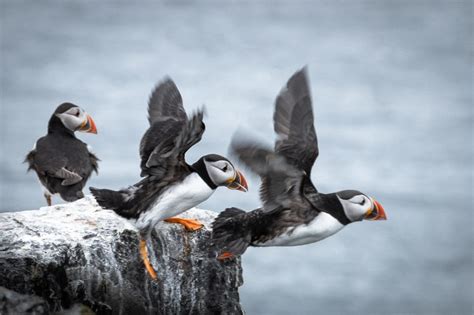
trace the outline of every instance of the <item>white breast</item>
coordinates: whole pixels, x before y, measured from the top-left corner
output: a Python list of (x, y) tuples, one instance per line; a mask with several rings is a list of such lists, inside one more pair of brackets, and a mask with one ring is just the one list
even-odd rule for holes
[(299, 226), (295, 228), (290, 228), (285, 232), (275, 238), (264, 243), (258, 243), (254, 246), (294, 246), (307, 244), (319, 241), (341, 230), (344, 226), (336, 219), (330, 215), (322, 211), (315, 219), (308, 224)]
[(145, 227), (151, 223), (151, 227), (155, 225), (160, 221), (177, 215), (196, 206), (210, 197), (214, 191), (207, 185), (197, 173), (192, 173), (181, 182), (171, 186), (165, 190), (149, 210), (137, 220), (136, 224), (138, 228)]

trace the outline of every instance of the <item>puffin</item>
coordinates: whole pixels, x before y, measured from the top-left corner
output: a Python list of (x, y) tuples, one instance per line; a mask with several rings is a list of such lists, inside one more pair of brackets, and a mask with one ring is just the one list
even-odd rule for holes
[(194, 145), (200, 141), (205, 129), (203, 118), (205, 112), (201, 109), (188, 117), (184, 109), (181, 95), (177, 87), (171, 78), (167, 77), (156, 86), (149, 99), (148, 106), (148, 120), (150, 125), (141, 139), (139, 150), (141, 161), (140, 166), (142, 180), (135, 184), (117, 191), (106, 189), (89, 188), (101, 208), (114, 210), (118, 215), (130, 220), (138, 229), (140, 235), (139, 252), (149, 276), (154, 280), (158, 277), (149, 260), (147, 246), (153, 228), (161, 221), (182, 224), (187, 231), (194, 231), (200, 229), (203, 225), (196, 220), (179, 218), (175, 216), (201, 203), (210, 197), (218, 187), (223, 186), (233, 190), (246, 192), (249, 187), (243, 174), (234, 167), (230, 160), (218, 154), (208, 154), (201, 157), (194, 164), (188, 164), (185, 159), (185, 153)]
[(71, 103), (63, 103), (56, 108), (49, 121), (47, 135), (38, 139), (32, 149), (27, 155), (24, 162), (28, 164), (28, 171), (33, 170), (35, 171), (42, 187), (44, 196), (49, 207), (52, 203), (52, 196), (58, 194), (64, 200), (70, 202), (80, 199), (84, 197), (82, 190), (94, 170), (98, 174), (98, 162), (99, 160), (95, 154), (91, 152), (87, 144), (76, 138), (75, 133), (77, 131), (98, 134), (94, 120), (80, 107)]
[(292, 76), (276, 98), (273, 120), (274, 128), (277, 138), (273, 148), (247, 138), (233, 136), (230, 150), (236, 157), (261, 179), (260, 196), (262, 203), (260, 208), (247, 212), (235, 207), (224, 209), (213, 222), (212, 242), (217, 250), (217, 258), (223, 260), (242, 255), (249, 246), (259, 247), (274, 246), (295, 246), (318, 242), (336, 233), (349, 224), (365, 220), (386, 220), (385, 209), (375, 199), (357, 190), (346, 190), (330, 193), (322, 193), (317, 190), (310, 177), (313, 165), (319, 154), (317, 137), (314, 125), (312, 104), (306, 66)]

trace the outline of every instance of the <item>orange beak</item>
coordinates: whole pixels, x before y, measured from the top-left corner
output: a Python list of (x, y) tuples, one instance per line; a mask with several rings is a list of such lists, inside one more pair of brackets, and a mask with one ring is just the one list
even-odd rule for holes
[(378, 202), (374, 199), (372, 199), (373, 204), (373, 208), (367, 211), (366, 215), (365, 215), (364, 219), (369, 220), (374, 220), (372, 221), (379, 220), (387, 220), (387, 219), (383, 206)]
[(240, 171), (236, 171), (236, 175), (234, 179), (230, 181), (226, 187), (233, 190), (239, 190), (244, 192), (248, 191), (248, 185), (246, 180), (242, 173)]
[(97, 134), (97, 129), (94, 121), (90, 115), (86, 114), (86, 119), (80, 127), (79, 129), (80, 131), (90, 133)]

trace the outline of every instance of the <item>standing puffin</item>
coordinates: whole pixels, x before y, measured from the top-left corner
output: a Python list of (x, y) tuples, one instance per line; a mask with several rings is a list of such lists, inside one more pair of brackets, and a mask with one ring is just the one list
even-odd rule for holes
[(89, 151), (87, 144), (76, 138), (74, 132), (79, 131), (97, 134), (97, 130), (93, 119), (80, 107), (71, 103), (63, 103), (57, 107), (49, 121), (47, 135), (37, 140), (32, 150), (27, 155), (25, 161), (29, 163), (28, 170), (35, 170), (43, 189), (48, 206), (51, 206), (51, 196), (55, 194), (59, 194), (63, 200), (71, 202), (84, 197), (82, 190), (93, 171), (98, 172), (98, 159), (94, 154)]
[(293, 75), (280, 93), (276, 100), (274, 116), (274, 129), (278, 137), (273, 150), (262, 145), (248, 140), (232, 140), (231, 151), (255, 173), (261, 177), (260, 197), (263, 204), (262, 208), (248, 212), (235, 208), (229, 208), (219, 214), (213, 223), (213, 241), (219, 252), (218, 259), (224, 259), (243, 254), (248, 246), (294, 246), (316, 242), (334, 234), (350, 223), (365, 220), (385, 220), (386, 216), (382, 205), (365, 194), (355, 190), (347, 190), (326, 194), (318, 192), (310, 179), (311, 169), (319, 153), (316, 134), (313, 122), (313, 112), (306, 69), (304, 68)]
[(146, 242), (156, 224), (161, 221), (182, 224), (188, 230), (192, 231), (201, 228), (202, 224), (195, 220), (178, 218), (173, 217), (207, 200), (219, 186), (224, 186), (230, 189), (235, 189), (246, 192), (248, 188), (245, 178), (233, 165), (228, 159), (216, 154), (205, 155), (192, 165), (187, 164), (185, 160), (185, 153), (195, 144), (199, 142), (205, 129), (202, 109), (188, 119), (184, 109), (181, 95), (173, 81), (167, 78), (155, 88), (149, 99), (148, 110), (149, 129), (145, 133), (140, 144), (141, 170), (141, 176), (145, 178), (132, 186), (118, 191), (103, 189), (89, 188), (101, 207), (114, 210), (118, 215), (131, 220), (140, 232), (140, 253), (149, 275), (156, 280), (156, 273), (149, 260), (147, 251)]

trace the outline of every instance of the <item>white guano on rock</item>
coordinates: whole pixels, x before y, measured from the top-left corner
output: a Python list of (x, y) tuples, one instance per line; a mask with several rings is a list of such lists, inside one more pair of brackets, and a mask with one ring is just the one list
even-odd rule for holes
[(145, 270), (138, 251), (139, 238), (137, 231), (129, 221), (118, 216), (113, 211), (101, 209), (92, 197), (88, 196), (76, 202), (41, 208), (37, 210), (4, 213), (0, 214), (0, 286), (19, 293), (39, 296), (48, 302), (50, 312), (57, 312), (68, 308), (77, 303), (85, 305), (98, 314), (242, 314), (237, 290), (243, 281), (240, 258), (225, 262), (218, 261), (210, 245), (210, 225), (216, 214), (212, 212), (193, 208), (180, 216), (196, 219), (204, 223), (204, 228), (195, 232), (187, 232), (181, 225), (162, 222), (157, 225), (148, 244), (151, 260), (158, 273), (158, 281), (151, 280)]

